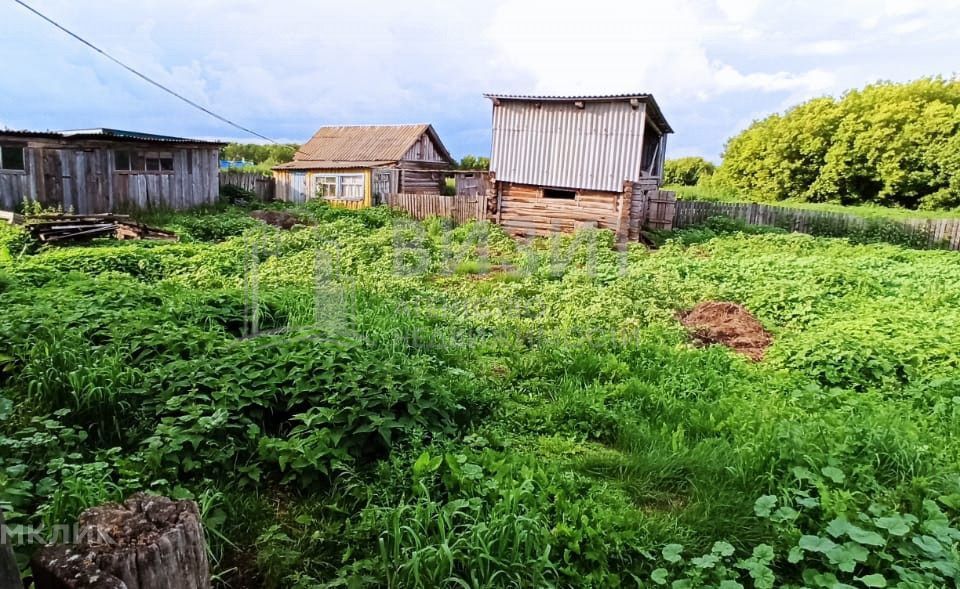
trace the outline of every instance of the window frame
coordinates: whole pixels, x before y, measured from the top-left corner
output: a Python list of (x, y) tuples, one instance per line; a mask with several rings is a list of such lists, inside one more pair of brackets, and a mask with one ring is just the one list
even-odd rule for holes
[[(545, 199), (564, 201), (570, 201), (577, 202), (580, 193), (577, 190), (569, 189), (546, 187), (541, 188), (541, 197)], [(568, 193), (570, 196), (560, 196), (559, 193)], [(548, 195), (548, 192), (552, 192), (552, 195)]]
[[(149, 151), (133, 148), (112, 149), (114, 160), (114, 172), (122, 174), (142, 174), (171, 175), (175, 173), (174, 168), (175, 157), (173, 152), (165, 152)], [(121, 169), (120, 164), (121, 154), (125, 154), (127, 165)]]
[[(25, 146), (19, 145), (8, 144), (6, 145), (0, 145), (0, 172), (12, 174), (26, 174), (26, 155)], [(6, 150), (19, 150), (20, 154), (20, 168), (8, 168), (4, 162), (3, 151)]]
[[(363, 172), (352, 172), (350, 173), (316, 173), (313, 175), (314, 191), (317, 197), (329, 200), (340, 200), (357, 202), (361, 202), (365, 200), (367, 183), (366, 176)], [(349, 196), (345, 195), (345, 185), (352, 188), (359, 187), (359, 196)], [(321, 188), (330, 186), (333, 185), (335, 194), (326, 194), (326, 189), (322, 195), (320, 194)], [(359, 183), (353, 183), (345, 184), (344, 179), (354, 180), (359, 179)]]

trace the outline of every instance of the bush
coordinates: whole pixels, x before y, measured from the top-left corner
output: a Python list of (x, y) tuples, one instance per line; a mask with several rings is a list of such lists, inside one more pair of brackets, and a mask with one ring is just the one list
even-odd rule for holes
[(255, 192), (232, 184), (227, 184), (220, 187), (220, 197), (222, 201), (231, 204), (242, 204), (258, 200), (257, 196)]
[(756, 200), (782, 200), (790, 198), (804, 201), (849, 204), (871, 203), (914, 209), (923, 204), (926, 208), (951, 208), (960, 200), (960, 119), (956, 114), (960, 101), (960, 79), (926, 78), (905, 84), (880, 83), (849, 92), (839, 99), (819, 98), (758, 122), (728, 142), (717, 178), (719, 184), (738, 190)]
[(666, 160), (664, 167), (664, 174), (663, 183), (668, 185), (695, 186), (707, 177), (712, 176), (716, 169), (714, 164), (700, 157), (687, 157), (683, 158)]

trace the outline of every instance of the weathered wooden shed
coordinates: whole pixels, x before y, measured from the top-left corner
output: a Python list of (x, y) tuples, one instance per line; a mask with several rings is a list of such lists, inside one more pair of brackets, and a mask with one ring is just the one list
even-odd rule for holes
[(296, 154), (294, 160), (273, 168), (276, 182), (276, 199), (298, 203), (313, 198), (324, 198), (332, 203), (349, 208), (364, 208), (380, 202), (389, 193), (441, 194), (444, 184), (444, 172), (453, 169), (455, 162), (430, 124), (410, 125), (367, 125), (322, 127)]
[(516, 235), (545, 235), (560, 232), (570, 232), (581, 226), (595, 226), (614, 230), (619, 241), (638, 239), (648, 199), (660, 187), (667, 135), (673, 132), (653, 97), (648, 94), (597, 96), (531, 96), (487, 94), (493, 105), (493, 138), (490, 168), (496, 179), (496, 219), (510, 233)]
[(58, 132), (41, 132), (0, 130), (0, 209), (12, 210), (27, 200), (84, 214), (155, 208), (183, 209), (216, 202), (219, 192), (219, 149), (224, 143), (100, 128)]

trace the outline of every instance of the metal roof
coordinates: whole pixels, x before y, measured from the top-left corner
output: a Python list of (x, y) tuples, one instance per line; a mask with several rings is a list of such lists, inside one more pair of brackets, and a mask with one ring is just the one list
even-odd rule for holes
[(430, 124), (417, 124), (415, 125), (377, 125), (327, 126), (320, 128), (310, 140), (299, 149), (294, 161), (395, 162), (403, 159), (407, 152), (424, 133), (428, 134), (434, 142), (440, 155), (450, 163), (455, 163)]
[(325, 160), (295, 160), (271, 168), (277, 170), (314, 170), (337, 169), (361, 168), (376, 167), (395, 163), (395, 160), (385, 161), (353, 161), (339, 160), (335, 161)]
[(176, 143), (203, 144), (213, 146), (227, 145), (225, 142), (186, 138), (105, 128), (93, 128), (91, 129), (84, 129), (57, 131), (0, 130), (0, 136), (13, 136), (29, 138), (66, 139), (98, 139), (124, 141), (134, 141), (154, 143)]
[(646, 93), (599, 95), (561, 96), (503, 94), (488, 93), (483, 96), (494, 101), (513, 101), (536, 102), (626, 102), (637, 100), (645, 104), (649, 115), (662, 133), (670, 133), (674, 132), (662, 113), (652, 94)]
[(593, 100), (579, 109), (570, 104), (575, 98), (564, 98), (559, 100), (505, 99), (493, 108), (492, 148), (490, 168), (498, 181), (562, 188), (620, 192), (625, 181), (636, 181), (640, 178), (648, 105), (637, 105), (621, 100)]

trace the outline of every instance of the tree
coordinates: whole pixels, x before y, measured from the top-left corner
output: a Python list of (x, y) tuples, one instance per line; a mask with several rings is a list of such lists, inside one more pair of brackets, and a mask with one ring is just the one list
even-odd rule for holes
[(300, 146), (296, 144), (252, 144), (230, 143), (221, 150), (222, 159), (234, 161), (243, 160), (248, 162), (250, 167), (257, 171), (268, 172), (273, 166), (292, 161)]
[(468, 155), (465, 155), (460, 162), (458, 168), (464, 170), (489, 170), (489, 166), (490, 162), (488, 157)]
[(664, 184), (673, 185), (694, 186), (698, 184), (702, 178), (712, 175), (716, 169), (716, 165), (701, 157), (686, 157), (682, 158), (666, 160), (664, 167)]
[(945, 79), (937, 77), (901, 84), (882, 82), (848, 92), (840, 98), (819, 98), (755, 123), (726, 144), (723, 163), (716, 174), (716, 183), (733, 188), (758, 200), (794, 199), (820, 202), (829, 201), (847, 204), (870, 203), (911, 208), (948, 208), (960, 206), (960, 79)]

